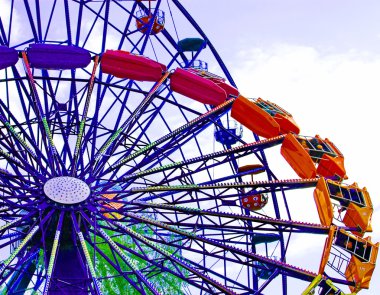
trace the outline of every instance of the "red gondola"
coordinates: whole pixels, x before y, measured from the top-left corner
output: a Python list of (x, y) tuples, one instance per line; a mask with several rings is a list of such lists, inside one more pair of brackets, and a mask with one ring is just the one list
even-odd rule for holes
[(166, 71), (166, 66), (158, 62), (152, 60), (146, 57), (139, 55), (135, 55), (130, 53), (126, 51), (118, 50), (108, 50), (102, 55), (101, 64), (101, 68), (103, 72), (121, 78), (127, 78), (132, 80), (145, 81), (150, 81), (157, 82), (161, 77), (163, 72)]
[(227, 99), (227, 95), (224, 89), (223, 89), (212, 81), (180, 68), (177, 68), (170, 78), (171, 81), (170, 86), (172, 90), (183, 95), (198, 101), (205, 104), (218, 105), (222, 103)]

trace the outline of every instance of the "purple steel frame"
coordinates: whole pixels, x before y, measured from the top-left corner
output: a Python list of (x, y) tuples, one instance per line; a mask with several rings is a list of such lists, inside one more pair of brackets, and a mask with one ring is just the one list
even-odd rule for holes
[[(0, 114), (0, 244), (1, 254), (10, 252), (0, 264), (0, 284), (4, 291), (24, 294), (27, 289), (44, 294), (104, 294), (107, 280), (116, 284), (119, 279), (140, 294), (165, 294), (165, 274), (179, 281), (182, 294), (262, 294), (267, 287), (280, 281), (281, 294), (288, 294), (288, 277), (311, 282), (317, 273), (286, 263), (288, 246), (292, 235), (312, 234), (326, 236), (330, 228), (319, 224), (305, 223), (292, 219), (285, 192), (316, 187), (317, 179), (278, 181), (268, 164), (264, 151), (283, 143), (283, 136), (249, 143), (237, 138), (237, 147), (225, 146), (216, 152), (213, 148), (212, 127), (226, 131), (219, 120), (229, 112), (235, 96), (218, 106), (205, 106), (171, 92), (169, 86), (170, 70), (155, 84), (121, 79), (102, 73), (97, 66), (105, 49), (120, 49), (156, 57), (171, 70), (184, 64), (191, 64), (207, 50), (210, 61), (232, 86), (236, 86), (228, 70), (209, 39), (178, 0), (155, 1), (154, 15), (160, 9), (172, 10), (193, 28), (193, 33), (204, 40), (207, 47), (189, 56), (177, 49), (176, 29), (167, 28), (157, 35), (150, 35), (154, 21), (153, 15), (144, 34), (135, 27), (137, 9), (149, 12), (142, 1), (91, 1), (78, 0), (50, 1), (42, 6), (39, 0), (18, 2), (11, 0), (8, 19), (0, 19), (0, 45), (17, 49), (22, 61), (1, 71)], [(72, 45), (89, 50), (93, 62), (85, 69), (55, 70), (31, 68), (25, 48), (34, 43)], [(58, 203), (53, 201), (43, 191), (46, 180), (67, 175), (80, 179), (90, 187), (91, 195), (82, 203)], [(254, 214), (241, 206), (241, 198), (246, 194), (269, 193), (272, 201), (270, 213)], [(238, 172), (238, 160), (248, 159), (262, 164), (267, 175), (267, 181), (242, 182), (251, 171)], [(265, 247), (272, 249), (272, 255), (264, 254), (252, 240), (255, 233), (278, 233), (278, 241)], [(22, 36), (16, 34), (15, 13), (24, 17)], [(331, 281), (347, 286), (353, 283), (332, 274)], [(269, 278), (261, 278), (256, 271), (272, 269)], [(111, 271), (105, 275), (100, 271), (100, 264), (105, 264)]]

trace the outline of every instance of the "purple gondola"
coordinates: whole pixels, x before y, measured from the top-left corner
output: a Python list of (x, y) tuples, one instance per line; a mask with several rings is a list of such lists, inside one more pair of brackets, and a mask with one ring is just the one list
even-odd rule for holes
[(18, 53), (14, 48), (10, 48), (5, 46), (0, 46), (0, 70), (1, 70), (14, 65), (17, 63), (18, 59)]
[(27, 50), (28, 56), (29, 61), (32, 68), (47, 69), (60, 70), (71, 69), (84, 68), (90, 63), (91, 59), (90, 53), (86, 50), (75, 46), (71, 46), (51, 44), (30, 44)]

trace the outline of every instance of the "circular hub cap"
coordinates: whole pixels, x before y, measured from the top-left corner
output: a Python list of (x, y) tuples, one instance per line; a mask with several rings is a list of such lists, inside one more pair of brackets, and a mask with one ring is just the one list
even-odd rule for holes
[(81, 202), (85, 200), (89, 197), (90, 193), (90, 189), (88, 185), (83, 181), (73, 177), (63, 176), (57, 177), (51, 179), (46, 182), (43, 188), (45, 195), (50, 199), (58, 203), (65, 204), (76, 204)]

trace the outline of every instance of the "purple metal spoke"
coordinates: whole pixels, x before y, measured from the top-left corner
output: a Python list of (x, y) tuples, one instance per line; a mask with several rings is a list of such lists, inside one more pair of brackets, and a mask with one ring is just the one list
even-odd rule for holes
[[(101, 163), (103, 163), (110, 157), (107, 155), (105, 155), (109, 148), (111, 149), (110, 154), (112, 154), (112, 151), (122, 142), (124, 137), (120, 133), (124, 132), (128, 133), (128, 129), (129, 131), (150, 104), (155, 97), (156, 93), (159, 88), (169, 77), (170, 73), (166, 72), (161, 78), (152, 88), (150, 91), (135, 110), (121, 126), (112, 134), (102, 146), (94, 157), (94, 162), (90, 162), (89, 165), (90, 167), (95, 166), (95, 169), (91, 168), (91, 169), (95, 170), (99, 161), (100, 164), (99, 169), (102, 169)], [(120, 136), (120, 139), (117, 138)]]
[[(145, 285), (153, 294), (158, 295), (160, 294), (156, 289), (142, 273), (138, 269), (135, 261), (125, 255), (121, 250), (114, 242), (110, 236), (103, 230), (100, 228), (98, 228), (97, 231), (108, 244), (109, 247), (119, 255), (119, 256), (132, 270), (135, 274)], [(85, 213), (81, 212), (81, 216), (83, 216), (86, 221), (93, 227), (95, 227), (93, 222)]]
[(44, 111), (37, 91), (36, 86), (27, 55), (24, 50), (22, 53), (24, 64), (28, 78), (36, 114), (38, 118), (38, 125), (40, 126), (44, 144), (46, 148), (47, 144), (49, 147), (46, 151), (48, 155), (48, 159), (50, 167), (53, 171), (56, 169), (60, 170), (59, 164), (57, 157), (59, 157), (55, 145), (53, 141), (53, 137)]
[(159, 247), (147, 239), (136, 232), (130, 229), (125, 227), (122, 223), (116, 223), (116, 225), (122, 228), (130, 235), (134, 237), (153, 249), (155, 251), (168, 258), (172, 261), (196, 275), (206, 283), (211, 285), (219, 290), (225, 294), (236, 294), (233, 291), (211, 278), (207, 275), (200, 272), (190, 266), (179, 258), (173, 255), (169, 252)]
[(297, 267), (265, 257), (261, 255), (246, 251), (242, 249), (227, 245), (223, 243), (186, 231), (174, 226), (167, 225), (159, 221), (143, 216), (132, 213), (123, 213), (127, 216), (141, 222), (150, 224), (161, 228), (166, 229), (177, 234), (184, 235), (191, 239), (211, 245), (217, 247), (236, 255), (258, 261), (283, 269), (291, 275), (296, 276), (300, 274), (308, 280), (313, 279), (317, 274), (309, 271), (300, 269)]
[[(195, 276), (195, 278), (199, 278), (200, 281), (193, 278), (183, 276), (182, 271), (177, 267), (179, 266), (183, 267), (183, 262), (179, 257), (176, 261), (175, 253), (170, 253), (170, 257), (174, 257), (174, 259), (170, 258), (168, 261), (176, 268), (176, 272), (173, 272), (173, 270), (164, 267), (162, 263), (160, 263), (150, 260), (150, 264), (151, 263), (160, 268), (164, 271), (172, 274), (180, 278), (190, 284), (198, 288), (209, 292), (211, 291), (215, 292), (214, 288), (209, 289), (215, 285), (211, 284), (207, 289), (203, 284), (210, 279), (206, 274), (206, 281), (203, 274), (199, 273), (199, 276)], [(127, 247), (119, 243), (117, 243), (121, 248), (145, 260), (147, 257), (143, 256), (138, 252), (133, 251)], [(117, 231), (121, 230), (122, 233), (125, 234), (125, 232), (120, 226)], [(165, 250), (158, 248), (158, 253), (161, 251), (166, 252)], [(197, 272), (196, 269), (192, 269), (192, 273)], [(137, 238), (136, 243), (141, 239)], [(137, 237), (132, 236), (133, 240)], [(141, 241), (145, 244), (144, 239)], [(103, 215), (100, 217), (104, 219)], [(162, 243), (162, 241), (159, 242)], [(144, 253), (144, 251), (141, 252)], [(115, 230), (117, 229), (112, 229)], [(150, 246), (152, 245), (147, 245)], [(167, 255), (166, 258), (167, 260)]]
[(61, 233), (64, 214), (64, 212), (60, 212), (59, 218), (56, 232), (54, 238), (52, 249), (50, 253), (50, 257), (48, 267), (46, 270), (46, 276), (43, 294), (46, 295), (48, 294), (48, 292), (50, 285), (51, 277), (55, 266), (56, 260), (56, 253), (57, 253), (60, 240), (60, 237)]
[[(248, 154), (253, 152), (258, 149), (262, 149), (270, 147), (282, 142), (276, 139), (272, 139), (272, 140), (243, 145), (235, 148), (209, 154), (198, 157), (187, 159), (184, 161), (177, 162), (158, 167), (153, 168), (144, 170), (126, 175), (123, 179), (123, 181), (134, 180), (137, 178), (156, 173), (165, 171), (171, 169), (176, 169), (193, 164), (198, 163), (205, 167), (202, 169), (207, 169), (211, 166), (206, 166), (205, 163), (209, 160), (215, 160), (218, 158), (235, 154), (236, 158), (242, 157)], [(215, 166), (222, 164), (228, 161), (226, 160), (220, 160)], [(195, 172), (200, 171), (198, 167)], [(242, 153), (239, 157), (238, 153)], [(243, 173), (240, 175), (244, 175)]]
[[(194, 133), (198, 128), (203, 128), (205, 123), (209, 123), (208, 120), (211, 116), (219, 114), (224, 111), (229, 107), (234, 100), (230, 98), (230, 100), (206, 113), (200, 116), (188, 123), (178, 128), (172, 132), (168, 134), (153, 142), (147, 146), (126, 157), (117, 163), (112, 165), (110, 169), (115, 169), (130, 161), (134, 159), (140, 155), (151, 151), (155, 147), (162, 143), (166, 142), (171, 139), (166, 145), (169, 149), (174, 140), (178, 145), (179, 139), (175, 136), (179, 136), (183, 135), (184, 130)], [(155, 153), (154, 153), (148, 157), (144, 157), (144, 161), (148, 162), (155, 157)], [(161, 148), (160, 153), (163, 151)], [(194, 125), (196, 129), (194, 131)], [(192, 133), (188, 133), (188, 137), (189, 135)]]
[(77, 218), (73, 212), (71, 214), (71, 219), (73, 223), (73, 227), (75, 231), (78, 236), (82, 249), (83, 254), (85, 257), (85, 263), (87, 266), (89, 270), (89, 274), (91, 279), (92, 279), (96, 293), (96, 294), (100, 295), (102, 294), (99, 282), (97, 277), (96, 276), (94, 267), (91, 261), (91, 259), (87, 249), (83, 234), (80, 230), (80, 228), (77, 221)]
[(136, 232), (126, 227), (122, 224), (118, 222), (113, 222), (112, 220), (111, 224), (112, 223), (120, 228), (125, 232), (138, 240), (151, 248), (158, 253), (169, 259), (171, 262), (176, 264), (186, 269), (191, 272), (205, 283), (210, 285), (225, 293), (222, 294), (235, 294), (235, 293), (216, 281), (205, 274), (200, 272), (195, 269), (190, 267), (187, 263), (183, 261), (179, 258), (168, 252), (162, 248), (157, 246)]
[(94, 60), (94, 64), (87, 92), (87, 94), (81, 121), (80, 122), (79, 131), (77, 137), (77, 139), (74, 152), (74, 157), (72, 167), (72, 173), (73, 177), (76, 173), (77, 167), (77, 162), (80, 155), (81, 149), (82, 139), (85, 133), (85, 123), (87, 119), (89, 106), (91, 101), (91, 97), (95, 80), (95, 76), (97, 67), (99, 62), (99, 56), (95, 56)]

